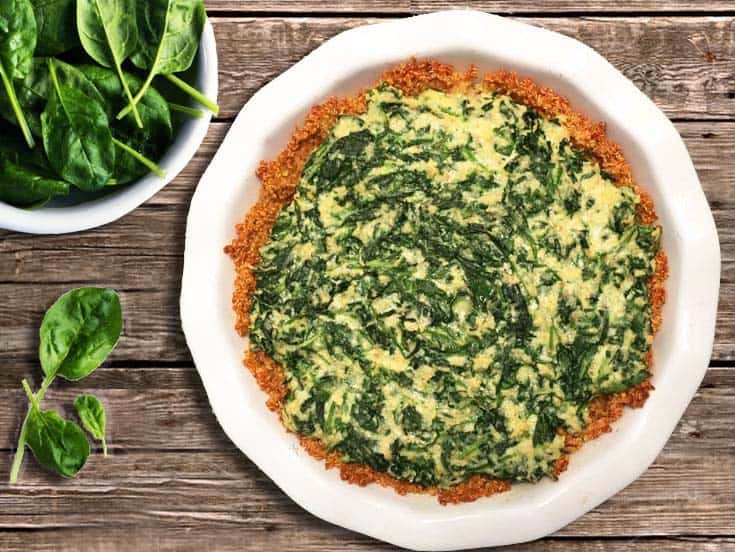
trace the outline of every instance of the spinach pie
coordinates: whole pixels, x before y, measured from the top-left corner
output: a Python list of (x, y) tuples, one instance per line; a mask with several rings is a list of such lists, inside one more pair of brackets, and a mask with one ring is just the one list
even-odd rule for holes
[(431, 492), (443, 503), (463, 502), (507, 490), (512, 482), (533, 482), (562, 474), (572, 451), (607, 430), (626, 406), (641, 407), (651, 389), (652, 341), (660, 322), (667, 266), (652, 200), (637, 187), (619, 147), (606, 139), (603, 125), (592, 123), (552, 91), (511, 73), (497, 72), (479, 78), (473, 68), (462, 74), (440, 62), (413, 60), (387, 71), (375, 86), (350, 98), (333, 98), (313, 109), (276, 160), (262, 163), (257, 173), (264, 185), (259, 200), (237, 229), (237, 237), (226, 249), (238, 269), (233, 300), (239, 333), (250, 337), (245, 360), (286, 429), (298, 435), (307, 451), (339, 470), (344, 480), (363, 485), (374, 482), (405, 492)]

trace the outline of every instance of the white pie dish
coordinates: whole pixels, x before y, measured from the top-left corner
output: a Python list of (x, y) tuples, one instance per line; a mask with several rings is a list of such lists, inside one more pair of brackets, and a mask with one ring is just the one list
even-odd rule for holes
[[(81, 231), (104, 225), (118, 219), (148, 200), (176, 177), (192, 159), (206, 135), (213, 114), (202, 107), (202, 118), (189, 118), (179, 128), (172, 144), (158, 164), (167, 174), (162, 178), (151, 173), (133, 183), (115, 189), (95, 199), (82, 201), (74, 197), (54, 199), (45, 206), (34, 209), (22, 209), (0, 202), (0, 228), (34, 234), (60, 234)], [(203, 31), (199, 50), (192, 69), (193, 85), (212, 101), (217, 102), (218, 78), (218, 64), (215, 37), (211, 22), (207, 21)]]
[[(420, 550), (447, 550), (509, 544), (537, 539), (561, 528), (629, 485), (652, 463), (668, 439), (704, 376), (712, 349), (719, 285), (720, 261), (718, 241), (713, 219), (685, 146), (673, 126), (656, 106), (604, 59), (588, 47), (563, 35), (480, 12), (449, 11), (357, 28), (334, 37), (254, 95), (241, 112), (197, 188), (188, 217), (181, 303), (182, 325), (195, 362), (219, 422), (232, 441), (289, 496), (312, 514), (339, 525), (403, 547)], [(451, 62), (463, 67), (475, 62), (480, 73), (500, 68), (511, 69), (553, 88), (594, 120), (607, 122), (610, 137), (621, 145), (640, 185), (653, 196), (664, 231), (664, 248), (669, 256), (671, 275), (667, 283), (668, 298), (663, 314), (664, 323), (655, 341), (654, 382), (656, 389), (642, 409), (627, 411), (612, 432), (588, 444), (571, 456), (569, 469), (556, 481), (514, 485), (510, 492), (462, 505), (440, 506), (433, 497), (418, 495), (401, 496), (377, 485), (361, 488), (341, 481), (337, 472), (310, 457), (265, 406), (266, 397), (240, 362), (246, 342), (235, 333), (230, 301), (235, 269), (221, 250), (234, 236), (234, 227), (257, 198), (260, 184), (254, 174), (259, 160), (274, 158), (310, 107), (332, 95), (348, 95), (377, 79), (383, 69), (414, 56)]]

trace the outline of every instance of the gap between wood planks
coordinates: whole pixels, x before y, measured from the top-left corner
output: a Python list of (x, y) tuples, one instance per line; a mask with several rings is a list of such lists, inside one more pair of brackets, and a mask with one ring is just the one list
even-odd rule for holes
[[(137, 517), (126, 518), (131, 524), (119, 526), (104, 521), (109, 512), (94, 518), (95, 508), (73, 510), (77, 499), (72, 496), (61, 516), (53, 518), (53, 507), (48, 513), (52, 519), (25, 527), (0, 527), (0, 540), (5, 550), (27, 550), (31, 543), (53, 551), (61, 541), (70, 546), (86, 547), (124, 542), (142, 549), (156, 544), (182, 550), (201, 550), (217, 542), (219, 550), (256, 549), (257, 542), (293, 547), (298, 544), (304, 549), (327, 552), (367, 549), (378, 551), (396, 550), (389, 546), (311, 518), (283, 496), (262, 475), (252, 474), (267, 491), (258, 503), (250, 505), (253, 518), (246, 520), (208, 522), (204, 513), (200, 518), (189, 512), (176, 510), (153, 512), (150, 518), (144, 519), (144, 511)], [(598, 532), (622, 530), (625, 524), (616, 522), (616, 510), (621, 512), (628, 506), (623, 499), (610, 508), (600, 507), (567, 531), (580, 531), (583, 535), (565, 534), (548, 537), (542, 541), (520, 545), (507, 549), (516, 552), (529, 551), (562, 552), (571, 545), (593, 550), (641, 552), (659, 548), (669, 550), (735, 551), (734, 533), (713, 531), (705, 535), (687, 530), (672, 536), (651, 534), (611, 535), (594, 535)], [(557, 16), (576, 17), (646, 17), (672, 15), (687, 17), (735, 15), (733, 10), (713, 11), (675, 10), (666, 12), (650, 11), (563, 11), (552, 14), (544, 12), (526, 12), (523, 16), (549, 20)], [(106, 364), (107, 368), (115, 370), (194, 370), (191, 360), (159, 361), (136, 360), (131, 362), (120, 360)], [(230, 11), (215, 9), (213, 19), (221, 17), (305, 17), (303, 13)], [(388, 18), (412, 15), (416, 12), (390, 14), (363, 12), (324, 12), (305, 16), (318, 18), (326, 16)], [(115, 499), (114, 482), (95, 496), (94, 504)], [(672, 121), (720, 124), (727, 119), (672, 117)], [(136, 449), (115, 449), (114, 454), (136, 456), (147, 451), (161, 453), (158, 448)], [(710, 367), (731, 370), (733, 362), (715, 359)], [(163, 455), (195, 454), (189, 449), (167, 449)], [(49, 502), (57, 504), (64, 489), (46, 496)], [(661, 529), (656, 526), (656, 516), (651, 514), (649, 531), (654, 534)], [(25, 512), (17, 515), (17, 523), (28, 524), (29, 514)], [(230, 444), (230, 448), (217, 448), (226, 454), (239, 455)], [(60, 527), (68, 513), (72, 519), (67, 527)], [(702, 389), (712, 389), (716, 385), (705, 380)], [(45, 499), (28, 498), (36, 506)], [(27, 370), (36, 370), (29, 361)], [(164, 493), (159, 498), (164, 502), (168, 496)], [(595, 520), (607, 516), (608, 522)], [(234, 115), (219, 120), (231, 121)], [(520, 15), (520, 12), (510, 11), (505, 13)], [(131, 511), (137, 511), (132, 501)]]
[[(31, 361), (37, 358), (37, 330), (45, 310), (61, 292), (75, 285), (99, 285), (125, 290), (126, 333), (115, 354), (117, 358), (135, 361), (190, 362), (180, 327), (178, 299), (183, 258), (183, 240), (187, 206), (198, 181), (229, 127), (228, 123), (215, 123), (194, 159), (179, 177), (145, 205), (117, 222), (87, 233), (41, 238), (13, 233), (0, 233), (0, 286), (6, 300), (0, 305), (0, 317), (3, 327), (0, 337), (0, 363)], [(735, 147), (735, 122), (712, 124), (693, 122), (676, 125), (689, 148), (717, 222), (723, 258), (723, 270), (716, 342), (713, 357), (716, 362), (735, 361), (735, 284), (732, 274), (735, 261), (735, 188), (731, 186), (735, 160), (727, 154)], [(146, 271), (140, 271), (141, 263), (145, 263)], [(77, 276), (69, 276), (71, 269)], [(88, 275), (80, 280), (79, 274)]]
[[(86, 379), (82, 387), (62, 381), (54, 384), (43, 403), (47, 408), (57, 407), (68, 410), (77, 395), (83, 392), (94, 393), (105, 403), (108, 415), (111, 450), (144, 451), (172, 449), (205, 452), (233, 449), (233, 445), (227, 440), (211, 414), (211, 407), (196, 370), (191, 364), (182, 363), (177, 367), (132, 367), (126, 362), (118, 362), (100, 368)], [(735, 396), (729, 392), (735, 385), (735, 362), (723, 367), (712, 367), (706, 374), (703, 382), (665, 449), (666, 465), (676, 471), (699, 461), (698, 474), (706, 478), (711, 476), (702, 462), (724, 455), (733, 471), (728, 477), (735, 477), (735, 443), (731, 439), (731, 421), (735, 416)], [(8, 363), (0, 375), (0, 450), (9, 454), (15, 446), (19, 427), (24, 413), (25, 402), (19, 382), (25, 376), (37, 387), (42, 374), (36, 362)], [(724, 464), (716, 463), (716, 471), (724, 469)], [(0, 483), (4, 465), (0, 461)]]
[(563, 17), (568, 18), (591, 18), (595, 17), (616, 18), (655, 17), (720, 17), (735, 16), (735, 9), (726, 8), (719, 11), (695, 10), (647, 10), (630, 12), (617, 10), (605, 11), (596, 10), (588, 11), (573, 10), (561, 11), (550, 11), (494, 10), (490, 7), (483, 8), (466, 5), (458, 8), (453, 8), (449, 6), (438, 6), (433, 10), (411, 11), (379, 12), (364, 11), (296, 11), (276, 10), (270, 11), (232, 10), (207, 8), (209, 19), (228, 18), (292, 18), (309, 19), (342, 18), (396, 19), (416, 16), (433, 12), (454, 9), (472, 9), (506, 17), (511, 17), (521, 20), (525, 18), (547, 19)]
[[(117, 539), (126, 543), (131, 550), (147, 549), (154, 547), (159, 550), (175, 550), (179, 552), (198, 552), (212, 548), (214, 542), (219, 552), (258, 550), (296, 550), (326, 552), (349, 552), (355, 550), (369, 550), (373, 552), (397, 551), (396, 547), (318, 521), (313, 528), (300, 528), (296, 534), (277, 524), (264, 524), (262, 528), (250, 529), (251, 536), (262, 541), (246, 539), (240, 529), (226, 528), (213, 530), (206, 526), (181, 526), (175, 530), (152, 527), (139, 532), (131, 532), (129, 528), (109, 528), (85, 527), (85, 532), (79, 532), (74, 528), (41, 527), (33, 536), (36, 550), (55, 550), (61, 540), (68, 545), (82, 549), (109, 549), (109, 543)], [(683, 535), (678, 537), (643, 536), (632, 539), (612, 536), (585, 537), (551, 535), (543, 540), (501, 548), (505, 552), (568, 552), (570, 544), (577, 550), (616, 552), (647, 552), (652, 549), (660, 549), (674, 552), (696, 550), (704, 552), (732, 552), (735, 548), (735, 541), (727, 536), (700, 537)], [(21, 551), (27, 552), (29, 534), (33, 529), (0, 530), (9, 552)]]
[[(596, 49), (628, 77), (670, 117), (677, 120), (732, 120), (735, 115), (735, 40), (731, 31), (734, 18), (723, 16), (709, 18), (687, 17), (543, 17), (524, 17), (518, 19), (579, 39)], [(295, 14), (288, 17), (257, 17), (253, 18), (213, 17), (220, 58), (220, 106), (223, 120), (231, 120), (253, 93), (330, 38), (345, 30), (385, 19), (338, 17), (300, 17)]]
[(517, 0), (465, 0), (461, 3), (438, 0), (322, 0), (317, 3), (312, 0), (206, 0), (207, 11), (213, 14), (261, 15), (271, 14), (294, 15), (308, 13), (314, 16), (326, 16), (339, 14), (372, 15), (411, 15), (452, 8), (469, 8), (502, 14), (545, 15), (549, 14), (578, 15), (638, 15), (657, 14), (702, 16), (732, 12), (732, 3), (727, 0), (710, 0), (706, 2), (687, 0), (668, 0), (664, 3), (657, 0), (556, 0), (552, 2), (545, 0), (529, 0), (521, 2)]

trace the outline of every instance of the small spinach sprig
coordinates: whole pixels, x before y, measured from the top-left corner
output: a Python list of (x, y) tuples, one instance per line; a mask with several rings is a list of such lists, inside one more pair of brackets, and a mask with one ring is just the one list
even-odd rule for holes
[[(67, 477), (74, 476), (84, 466), (89, 454), (89, 444), (83, 431), (76, 423), (63, 419), (55, 410), (41, 410), (40, 402), (57, 375), (71, 381), (79, 380), (90, 374), (106, 359), (117, 343), (122, 330), (122, 318), (119, 297), (114, 290), (97, 288), (79, 288), (63, 294), (45, 314), (40, 330), (39, 358), (45, 377), (39, 390), (34, 394), (26, 380), (21, 383), (29, 401), (28, 413), (23, 423), (9, 480), (11, 484), (16, 483), (26, 444), (40, 464)], [(103, 405), (95, 397), (82, 395), (75, 402), (75, 406), (85, 428), (97, 439), (101, 440), (106, 455), (105, 428), (106, 422)]]

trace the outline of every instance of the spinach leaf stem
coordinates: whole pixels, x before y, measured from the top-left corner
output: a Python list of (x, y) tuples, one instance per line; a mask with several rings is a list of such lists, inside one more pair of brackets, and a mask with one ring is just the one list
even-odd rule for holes
[(45, 377), (38, 392), (34, 395), (26, 379), (23, 379), (22, 385), (30, 404), (26, 415), (23, 422), (13, 463), (11, 467), (9, 479), (9, 484), (15, 484), (17, 480), (24, 456), (27, 437), (27, 426), (30, 415), (34, 408), (37, 409), (40, 402), (57, 374), (53, 373)]
[(12, 82), (8, 76), (3, 64), (0, 61), (0, 78), (2, 81), (15, 116), (24, 137), (28, 145), (32, 150), (35, 146), (35, 141), (25, 117), (22, 111)]
[(118, 140), (113, 137), (113, 144), (130, 155), (153, 172), (153, 173), (162, 178), (166, 176), (165, 172), (161, 167), (129, 146)]
[(165, 74), (164, 77), (190, 96), (199, 103), (207, 108), (216, 116), (219, 114), (219, 106), (193, 87), (178, 77), (172, 74)]

